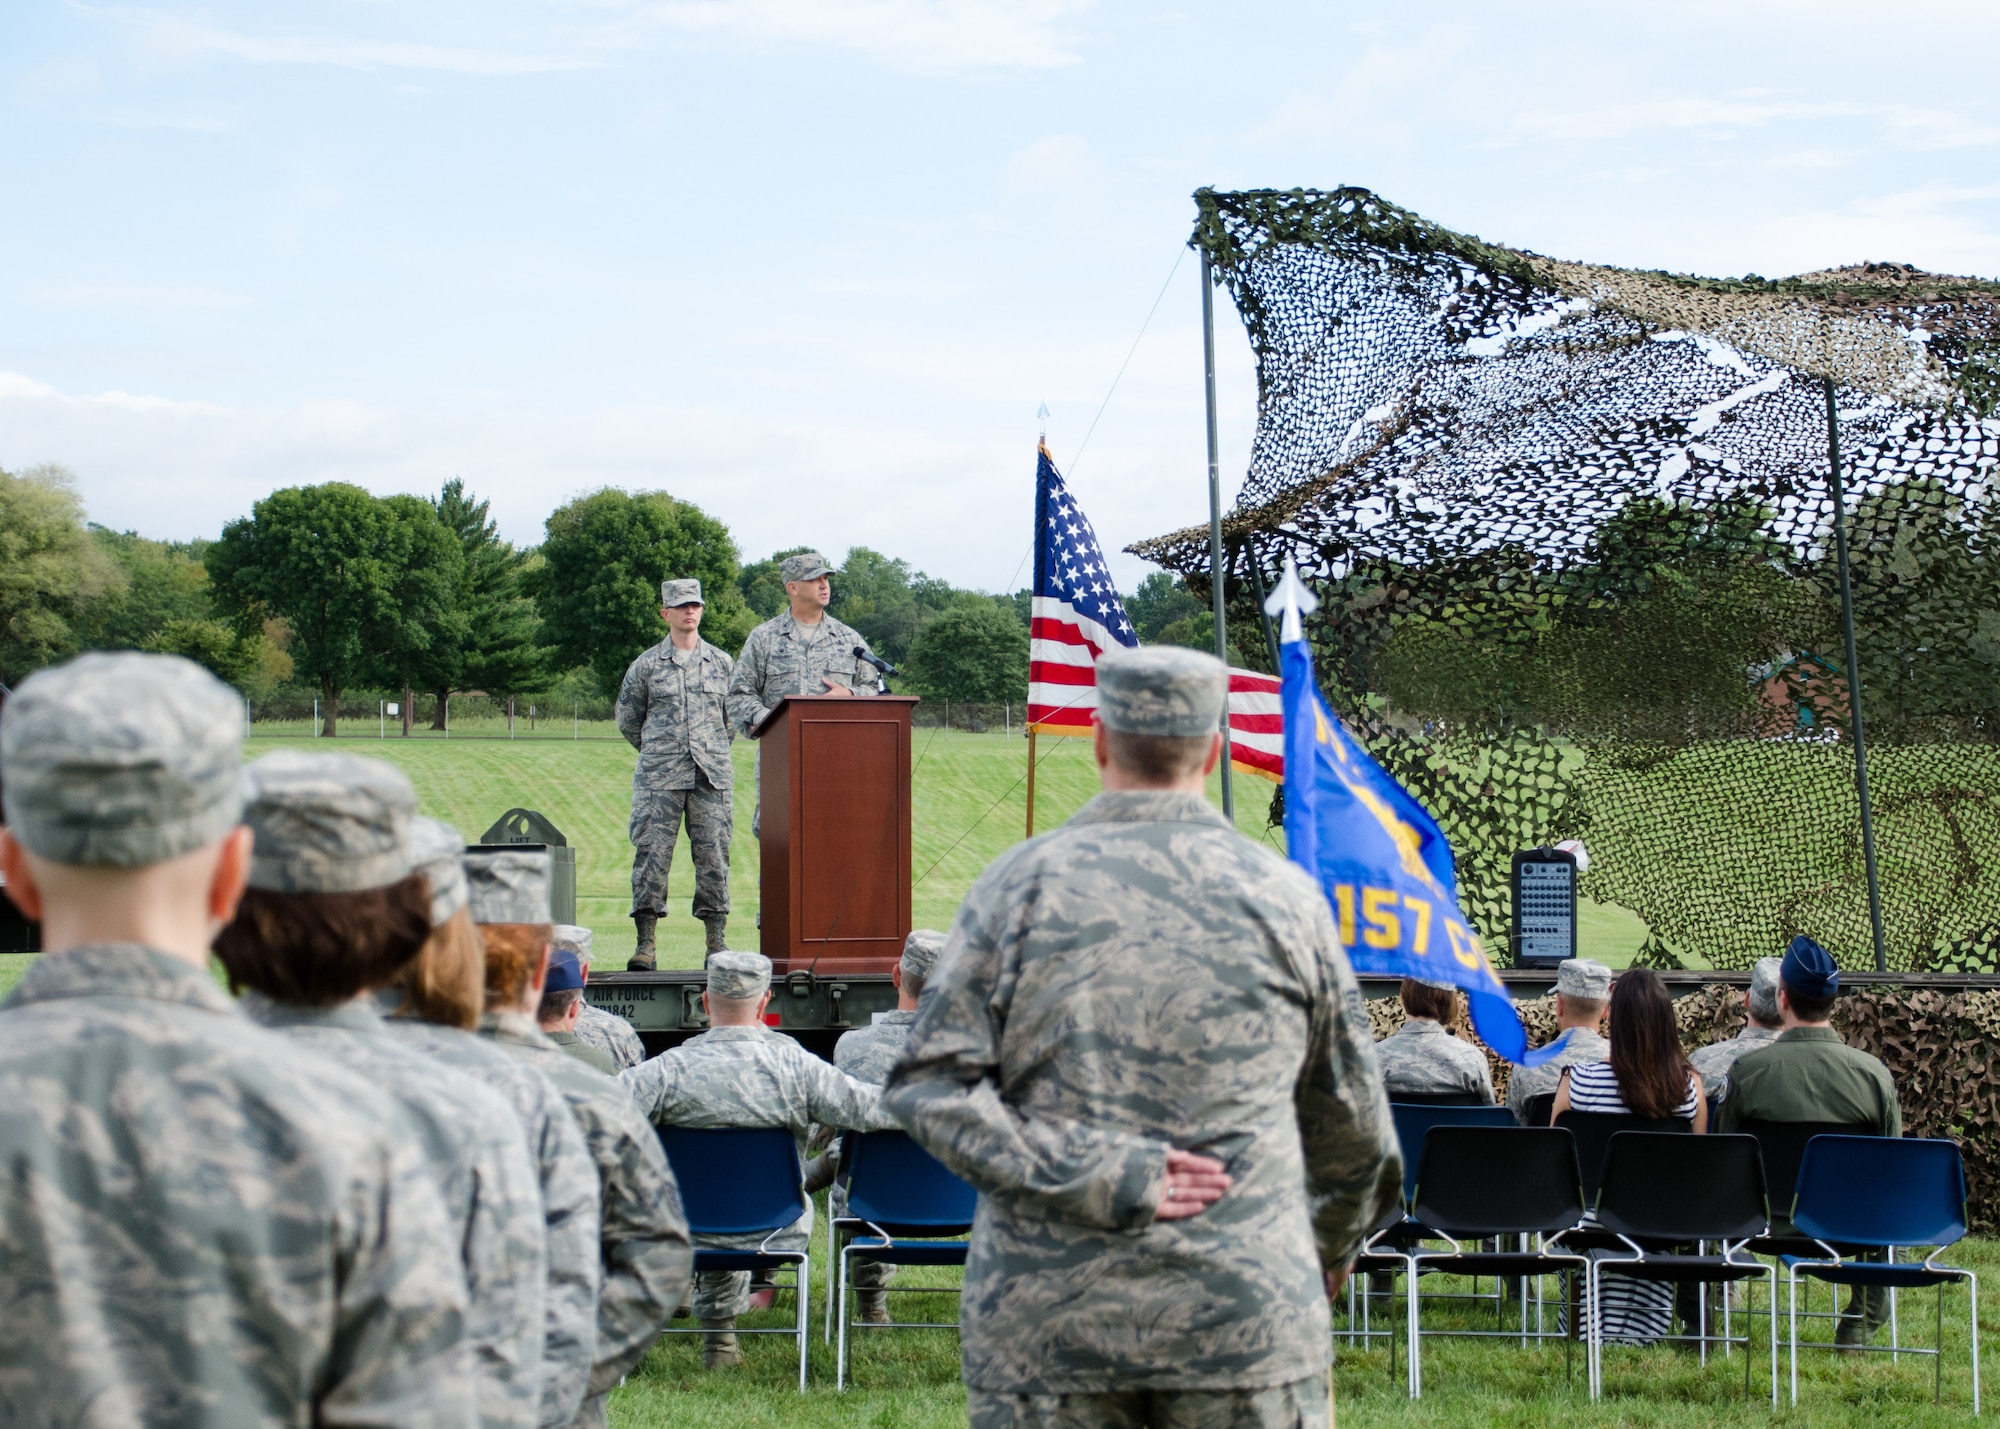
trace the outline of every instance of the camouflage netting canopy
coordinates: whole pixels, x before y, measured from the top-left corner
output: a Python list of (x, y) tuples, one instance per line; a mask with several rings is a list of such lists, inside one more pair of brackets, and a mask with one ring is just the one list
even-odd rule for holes
[[(1650, 925), (1645, 961), (1743, 967), (1803, 931), (1822, 940), (1846, 968), (1872, 965), (1832, 531), (1827, 382), (1833, 387), (1845, 479), (1860, 672), (1890, 967), (1992, 972), (2000, 958), (2000, 433), (2000, 283), (1874, 263), (1780, 279), (1707, 279), (1554, 260), (1449, 231), (1360, 189), (1199, 194), (1194, 244), (1235, 299), (1257, 358), (1260, 409), (1249, 474), (1224, 530), (1231, 634), (1242, 651), (1263, 650), (1256, 600), (1290, 557), (1323, 597), (1309, 628), (1326, 691), (1374, 753), (1438, 814), (1458, 853), (1466, 910), (1497, 952), (1506, 948), (1511, 853), (1573, 835), (1591, 850), (1585, 896), (1631, 908)], [(1209, 588), (1207, 528), (1154, 538), (1131, 549)]]

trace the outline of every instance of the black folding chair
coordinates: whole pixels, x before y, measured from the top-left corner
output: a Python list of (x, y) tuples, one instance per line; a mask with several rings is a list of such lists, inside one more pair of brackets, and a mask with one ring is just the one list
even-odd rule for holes
[[(1616, 1237), (1622, 1249), (1592, 1256), (1586, 1283), (1592, 1399), (1601, 1396), (1603, 1331), (1601, 1279), (1607, 1270), (1638, 1280), (1703, 1285), (1766, 1277), (1770, 1288), (1771, 1393), (1774, 1408), (1778, 1397), (1776, 1266), (1751, 1257), (1746, 1245), (1768, 1230), (1768, 1203), (1757, 1140), (1743, 1135), (1697, 1137), (1643, 1132), (1618, 1132), (1609, 1139), (1595, 1213), (1599, 1228)], [(1720, 1254), (1688, 1254), (1652, 1247), (1719, 1242)], [(1711, 1338), (1703, 1324), (1698, 1335), (1665, 1337), (1699, 1341), (1704, 1357)], [(1749, 1334), (1744, 1334), (1746, 1395), (1750, 1380)]]
[(1594, 1203), (1598, 1195), (1604, 1158), (1612, 1137), (1622, 1133), (1635, 1132), (1670, 1134), (1692, 1134), (1692, 1121), (1676, 1117), (1654, 1119), (1625, 1114), (1565, 1110), (1555, 1120), (1553, 1125), (1570, 1131), (1575, 1138), (1586, 1203)]
[[(1422, 1396), (1419, 1277), (1428, 1273), (1451, 1273), (1521, 1280), (1587, 1268), (1587, 1257), (1561, 1245), (1583, 1220), (1584, 1206), (1573, 1137), (1564, 1130), (1510, 1127), (1437, 1126), (1425, 1134), (1412, 1216), (1425, 1237), (1449, 1242), (1449, 1252), (1428, 1252), (1413, 1244), (1407, 1253), (1409, 1398)], [(1514, 1238), (1520, 1250), (1466, 1250), (1460, 1241)], [(1542, 1328), (1528, 1330), (1526, 1296), (1522, 1296), (1520, 1341), (1545, 1338)], [(1461, 1331), (1430, 1332), (1460, 1337), (1516, 1337), (1517, 1331)], [(1525, 1248), (1530, 1237), (1540, 1240), (1536, 1249)]]
[(1426, 1093), (1402, 1091), (1391, 1088), (1390, 1093), (1391, 1104), (1449, 1107), (1484, 1107), (1494, 1105), (1486, 1096), (1476, 1091), (1461, 1091)]

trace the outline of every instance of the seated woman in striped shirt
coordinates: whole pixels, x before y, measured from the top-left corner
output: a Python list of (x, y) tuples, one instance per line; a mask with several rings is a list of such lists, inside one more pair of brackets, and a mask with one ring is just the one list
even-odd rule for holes
[[(1695, 1134), (1707, 1131), (1707, 1109), (1702, 1081), (1682, 1051), (1670, 996), (1662, 980), (1649, 969), (1630, 969), (1614, 982), (1609, 1012), (1610, 1061), (1566, 1067), (1552, 1106), (1555, 1117), (1568, 1110), (1690, 1121)], [(1673, 1309), (1672, 1289), (1666, 1283), (1635, 1280), (1607, 1271), (1599, 1282), (1606, 1340), (1625, 1343), (1652, 1343), (1670, 1332)]]

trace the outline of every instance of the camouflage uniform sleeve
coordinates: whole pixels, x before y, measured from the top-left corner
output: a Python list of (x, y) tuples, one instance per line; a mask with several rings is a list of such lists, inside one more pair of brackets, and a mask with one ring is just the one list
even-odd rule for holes
[(544, 1220), (547, 1232), (548, 1264), (541, 1422), (545, 1429), (570, 1423), (585, 1397), (596, 1350), (596, 1314), (601, 1285), (599, 1182), (596, 1167), (582, 1133), (560, 1095), (550, 1088), (551, 1109), (538, 1153), (543, 1165)]
[(378, 1152), (346, 1188), (344, 1272), (338, 1279), (334, 1341), (322, 1392), (316, 1396), (314, 1422), (351, 1429), (472, 1427), (478, 1416), (471, 1352), (463, 1334), (467, 1297), (458, 1239), (451, 1231), (447, 1212), (411, 1135), (376, 1142)]
[(642, 1359), (691, 1286), (693, 1266), (693, 1248), (678, 1189), (658, 1139), (644, 1119), (629, 1110), (620, 1119), (623, 1145), (617, 1174), (605, 1178), (602, 1237), (605, 1250), (605, 1275), (597, 1312), (596, 1358), (588, 1391), (591, 1396), (607, 1393)]
[(859, 1131), (895, 1129), (899, 1122), (881, 1106), (881, 1088), (855, 1080), (844, 1071), (814, 1056), (800, 1062), (806, 1079), (805, 1092), (812, 1120), (820, 1126)]
[(679, 1059), (662, 1054), (647, 1059), (636, 1066), (621, 1070), (615, 1078), (627, 1092), (643, 1118), (649, 1122), (657, 1121), (672, 1089)]
[(1001, 922), (1007, 905), (1017, 901), (1007, 879), (1011, 859), (990, 868), (968, 894), (911, 1030), (909, 1040), (883, 1094), (883, 1107), (926, 1149), (980, 1191), (1022, 1214), (1106, 1230), (1140, 1229), (1150, 1223), (1164, 1189), (1167, 1143), (1064, 1118), (1024, 1115), (1002, 1097), (998, 1082), (1000, 1043), (1013, 982), (1010, 953), (986, 925)]
[(768, 712), (760, 697), (766, 659), (764, 629), (760, 626), (747, 638), (734, 664), (725, 703), (730, 726), (740, 735), (748, 736)]
[(641, 748), (641, 738), (648, 708), (648, 657), (644, 653), (632, 662), (624, 676), (616, 703), (615, 718), (618, 729), (634, 749)]
[(1295, 1096), (1312, 1217), (1322, 1265), (1330, 1270), (1349, 1265), (1363, 1239), (1401, 1195), (1402, 1167), (1398, 1141), (1376, 1060), (1368, 1016), (1358, 985), (1340, 947), (1325, 900), (1314, 891), (1312, 915), (1317, 957), (1323, 972), (1313, 1014), (1307, 1060)]

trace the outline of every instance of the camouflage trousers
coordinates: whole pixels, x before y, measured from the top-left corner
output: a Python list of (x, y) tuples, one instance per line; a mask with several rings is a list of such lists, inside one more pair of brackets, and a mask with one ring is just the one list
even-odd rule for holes
[(697, 919), (726, 915), (730, 909), (729, 865), (733, 823), (732, 797), (729, 791), (716, 790), (697, 774), (697, 788), (653, 791), (635, 802), (629, 832), (636, 854), (632, 872), (633, 912), (666, 913), (668, 877), (681, 826), (686, 825), (695, 872), (695, 889), (691, 911)]
[[(750, 1271), (702, 1271), (695, 1275), (691, 1302), (697, 1320), (734, 1318), (747, 1310), (751, 1275)], [(809, 1202), (806, 1212), (792, 1225), (775, 1234), (754, 1233), (721, 1235), (699, 1235), (694, 1238), (697, 1249), (755, 1249), (764, 1245), (773, 1250), (810, 1250), (814, 1216)]]
[(1328, 1429), (1330, 1422), (1329, 1381), (1322, 1373), (1286, 1384), (1259, 1388), (1208, 1390), (1136, 1390), (1066, 1394), (1023, 1394), (968, 1389), (969, 1429)]
[(607, 1394), (585, 1398), (576, 1416), (570, 1422), (568, 1429), (608, 1429)]

